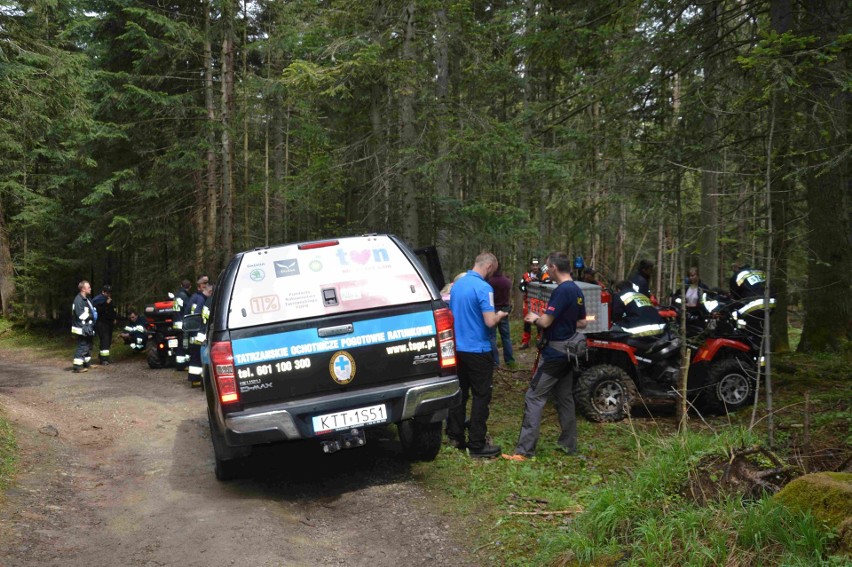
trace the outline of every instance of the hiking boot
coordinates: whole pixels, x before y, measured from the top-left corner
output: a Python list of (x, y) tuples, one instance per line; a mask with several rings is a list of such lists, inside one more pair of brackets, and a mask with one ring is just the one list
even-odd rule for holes
[(89, 370), (87, 368), (81, 367), (76, 367), (72, 369), (72, 373), (81, 373), (86, 372)]
[(100, 363), (101, 366), (106, 366), (111, 364), (110, 361), (106, 360), (102, 361)]
[(524, 343), (520, 345), (519, 350), (525, 350), (530, 348), (530, 347), (529, 343)]
[(475, 458), (497, 458), (501, 453), (501, 446), (486, 444), (478, 448), (469, 448), (468, 451), (470, 457)]
[(516, 454), (502, 454), (502, 458), (506, 460), (518, 462), (523, 462), (527, 461), (534, 460), (534, 457), (528, 457), (524, 455), (515, 453)]
[(466, 448), (466, 444), (464, 440), (460, 440), (455, 438), (448, 438), (447, 444), (452, 447), (456, 449), (464, 451)]

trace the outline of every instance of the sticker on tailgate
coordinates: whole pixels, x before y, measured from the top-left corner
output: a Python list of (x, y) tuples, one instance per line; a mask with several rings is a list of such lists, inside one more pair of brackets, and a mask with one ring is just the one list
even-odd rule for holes
[(271, 361), (378, 344), (396, 343), (403, 348), (388, 350), (388, 354), (420, 351), (435, 347), (434, 340), (414, 340), (423, 337), (435, 336), (436, 331), (433, 313), (429, 310), (408, 314), (354, 322), (352, 333), (336, 337), (320, 338), (316, 328), (313, 328), (234, 340), (232, 344), (235, 365), (239, 367), (261, 362)]

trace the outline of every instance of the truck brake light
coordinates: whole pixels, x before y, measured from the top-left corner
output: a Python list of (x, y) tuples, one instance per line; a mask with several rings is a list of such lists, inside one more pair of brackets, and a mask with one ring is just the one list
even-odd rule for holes
[(235, 378), (232, 347), (230, 341), (213, 342), (210, 349), (210, 359), (217, 388), (220, 398), (221, 403), (225, 404), (239, 402), (239, 396), (237, 391)]
[(309, 250), (326, 247), (333, 246), (337, 246), (340, 242), (337, 240), (329, 240), (325, 241), (318, 241), (309, 243), (299, 244), (298, 247), (299, 250)]
[(453, 325), (454, 325), (454, 319), (451, 311), (445, 307), (434, 311), (434, 316), (436, 324), (439, 344), (441, 368), (451, 367), (456, 365), (455, 349)]

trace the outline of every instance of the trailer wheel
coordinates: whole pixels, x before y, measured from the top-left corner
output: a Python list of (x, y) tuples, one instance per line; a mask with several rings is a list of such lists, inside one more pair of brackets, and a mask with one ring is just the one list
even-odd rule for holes
[(595, 422), (613, 422), (622, 420), (628, 415), (633, 402), (638, 396), (635, 384), (625, 371), (615, 366), (609, 365), (599, 365), (592, 367), (581, 374), (578, 379), (575, 394), (575, 400), (577, 405), (588, 420)]

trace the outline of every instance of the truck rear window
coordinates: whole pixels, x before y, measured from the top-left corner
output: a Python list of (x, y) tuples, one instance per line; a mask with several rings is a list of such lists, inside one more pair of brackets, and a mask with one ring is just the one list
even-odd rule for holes
[(229, 327), (233, 329), (392, 305), (398, 305), (431, 300), (429, 289), (412, 264), (395, 242), (386, 236), (343, 238), (326, 246), (300, 250), (299, 245), (295, 244), (248, 252), (243, 255), (234, 286), (229, 315)]

